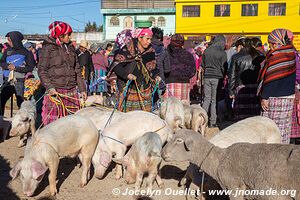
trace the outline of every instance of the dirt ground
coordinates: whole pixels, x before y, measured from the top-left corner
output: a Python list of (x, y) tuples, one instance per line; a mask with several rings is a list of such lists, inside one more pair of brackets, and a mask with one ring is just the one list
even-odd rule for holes
[[(75, 159), (67, 158), (61, 159), (57, 176), (57, 182), (58, 194), (54, 197), (49, 198), (48, 183), (47, 175), (46, 175), (36, 191), (33, 197), (29, 198), (23, 195), (22, 190), (21, 180), (18, 178), (12, 181), (9, 175), (9, 171), (17, 162), (24, 153), (24, 147), (18, 149), (17, 145), (19, 138), (10, 138), (0, 144), (0, 200), (11, 200), (20, 199), (24, 200), (29, 199), (38, 199), (42, 200), (51, 199), (79, 199), (99, 200), (102, 199), (115, 199), (130, 200), (134, 199), (173, 200), (186, 199), (184, 195), (173, 195), (168, 193), (171, 192), (177, 193), (180, 192), (184, 192), (184, 188), (178, 186), (178, 182), (184, 174), (188, 163), (167, 163), (163, 161), (161, 167), (161, 176), (164, 182), (164, 188), (160, 190), (156, 184), (153, 189), (157, 192), (155, 196), (150, 198), (146, 197), (142, 198), (138, 198), (137, 196), (127, 195), (114, 195), (113, 192), (119, 192), (123, 193), (128, 189), (133, 190), (134, 185), (127, 185), (123, 179), (119, 180), (115, 180), (114, 175), (114, 169), (110, 168), (104, 179), (100, 180), (94, 177), (92, 172), (91, 179), (83, 189), (79, 187), (81, 171)], [(208, 138), (215, 134), (219, 130), (216, 128), (212, 129), (209, 129), (207, 134)], [(194, 195), (191, 194), (186, 197), (189, 199), (194, 199)], [(196, 185), (192, 185), (190, 189), (197, 189)], [(144, 184), (142, 189), (145, 189)]]

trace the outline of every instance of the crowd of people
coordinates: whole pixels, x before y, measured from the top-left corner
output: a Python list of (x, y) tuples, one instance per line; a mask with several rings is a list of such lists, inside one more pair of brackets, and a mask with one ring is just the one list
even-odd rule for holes
[(279, 127), (282, 137), (282, 143), (300, 143), (300, 67), (299, 54), (293, 45), (293, 35), (291, 31), (284, 29), (276, 29), (268, 35), (269, 50), (265, 51), (261, 40), (256, 37), (239, 37), (230, 45), (224, 35), (215, 35), (211, 41), (204, 41), (186, 49), (184, 35), (178, 34), (171, 35), (167, 43), (162, 29), (158, 28), (138, 28), (134, 30), (124, 30), (117, 35), (114, 44), (108, 43), (105, 47), (94, 44), (89, 45), (87, 41), (81, 41), (77, 49), (71, 41), (72, 27), (66, 23), (57, 21), (50, 24), (49, 29), (50, 33), (48, 38), (43, 41), (42, 47), (37, 50), (32, 42), (22, 45), (23, 35), (17, 31), (10, 32), (6, 35), (8, 43), (0, 45), (0, 68), (3, 75), (0, 81), (1, 89), (1, 114), (3, 115), (6, 102), (15, 93), (19, 108), (24, 98), (25, 80), (37, 69), (39, 79), (46, 92), (43, 101), (42, 113), (43, 125), (47, 125), (58, 118), (75, 112), (81, 108), (80, 97), (85, 101), (91, 94), (104, 95), (115, 92), (117, 100), (117, 109), (123, 112), (134, 110), (152, 111), (158, 108), (161, 100), (171, 97), (175, 97), (181, 100), (185, 104), (196, 103), (202, 105), (209, 115), (209, 127), (218, 127), (218, 117), (223, 114), (218, 105), (223, 102), (229, 115), (228, 120), (238, 121), (252, 116), (261, 115), (271, 118)]

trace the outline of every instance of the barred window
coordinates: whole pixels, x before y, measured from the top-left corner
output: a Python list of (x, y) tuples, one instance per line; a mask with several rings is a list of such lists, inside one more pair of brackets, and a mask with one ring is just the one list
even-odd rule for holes
[(158, 19), (157, 26), (160, 27), (165, 27), (166, 25), (166, 21), (164, 17), (158, 17)]
[(245, 16), (258, 16), (258, 4), (242, 4), (242, 14), (240, 15)]
[(120, 22), (118, 17), (114, 16), (112, 18), (111, 16), (110, 22), (110, 26), (119, 26)]
[(183, 6), (182, 18), (183, 17), (200, 17), (200, 5), (196, 6)]
[(269, 16), (285, 16), (286, 14), (286, 3), (270, 3), (269, 6)]
[(150, 17), (149, 16), (148, 21), (151, 21), (152, 22), (152, 26), (155, 26), (155, 21), (156, 21), (154, 17)]
[(215, 15), (214, 15), (215, 17), (230, 16), (230, 5), (228, 4), (223, 4), (219, 5), (215, 5)]

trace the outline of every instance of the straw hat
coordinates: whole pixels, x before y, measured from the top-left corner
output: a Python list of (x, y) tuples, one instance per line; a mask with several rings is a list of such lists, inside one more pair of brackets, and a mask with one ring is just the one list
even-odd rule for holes
[(88, 42), (85, 40), (81, 40), (80, 42), (80, 46), (85, 48), (88, 49)]

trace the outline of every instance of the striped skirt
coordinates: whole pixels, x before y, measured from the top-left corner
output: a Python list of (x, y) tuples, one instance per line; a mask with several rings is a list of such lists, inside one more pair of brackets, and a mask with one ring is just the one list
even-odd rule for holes
[(190, 83), (169, 83), (167, 84), (166, 85), (166, 90), (163, 96), (163, 98), (175, 97), (181, 100), (183, 100), (187, 102), (190, 102)]
[(142, 110), (146, 111), (151, 112), (152, 108), (152, 90), (150, 85), (146, 90), (140, 91), (140, 95), (136, 90), (135, 85), (132, 85), (128, 90), (125, 96), (125, 100), (123, 92), (121, 92), (118, 98), (118, 110), (122, 112), (127, 112), (135, 110)]
[(269, 110), (267, 111), (262, 111), (261, 115), (269, 118), (273, 120), (277, 125), (281, 133), (281, 143), (289, 144), (290, 142), (290, 137), (292, 125), (292, 115), (294, 103), (294, 98), (269, 98)]
[[(80, 101), (78, 95), (77, 88), (72, 88), (74, 89), (56, 89), (57, 92), (64, 95), (69, 96), (67, 97), (61, 96), (59, 98), (62, 102), (57, 103), (57, 104), (51, 100), (49, 95), (44, 96), (42, 111), (42, 119), (44, 126), (56, 120), (61, 117), (71, 114), (79, 110), (80, 108)], [(58, 98), (54, 98), (57, 99), (58, 99)]]
[(294, 105), (292, 117), (292, 125), (291, 134), (290, 138), (300, 138), (300, 103), (296, 104), (295, 102)]

